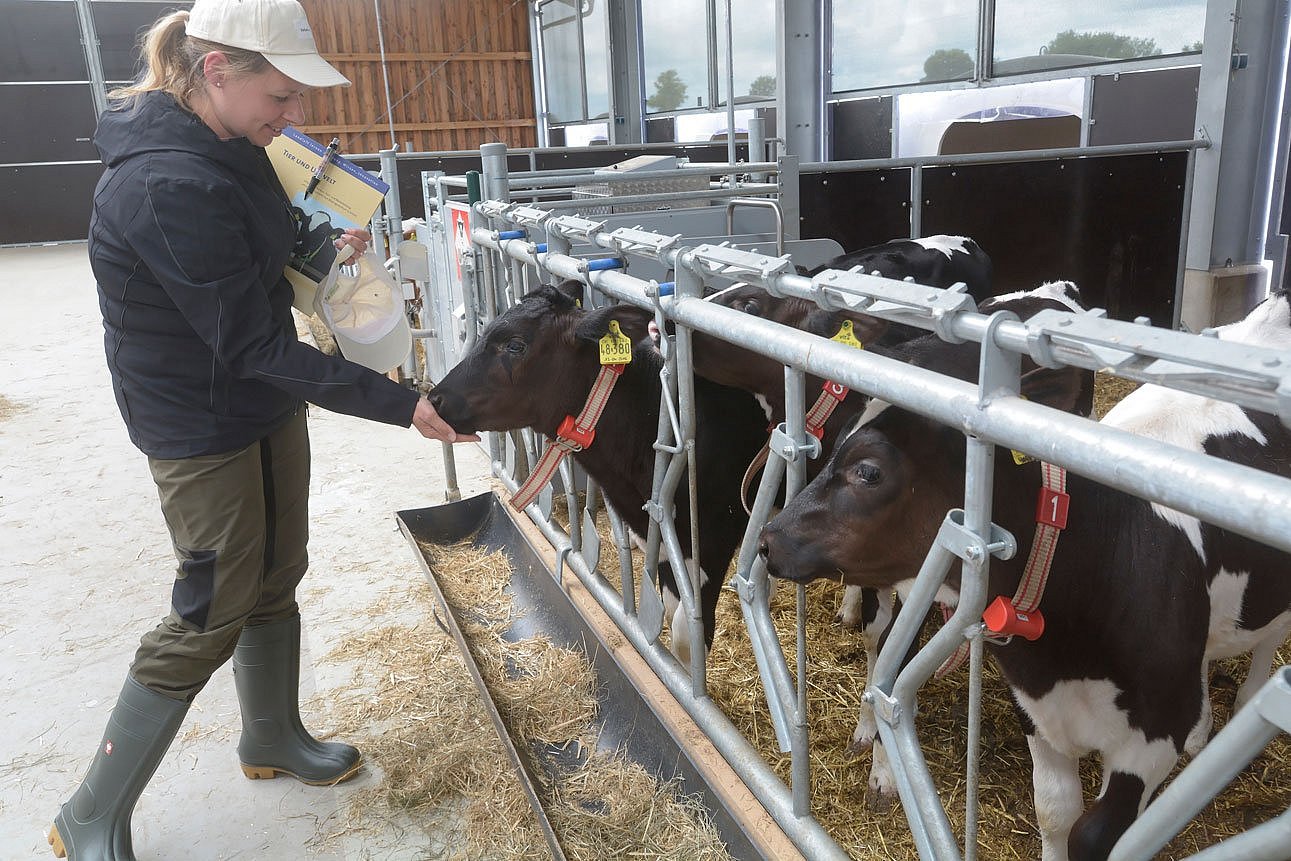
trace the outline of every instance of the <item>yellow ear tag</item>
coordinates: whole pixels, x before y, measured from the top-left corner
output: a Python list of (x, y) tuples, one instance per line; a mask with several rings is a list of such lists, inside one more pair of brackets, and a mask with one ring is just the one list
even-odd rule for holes
[(860, 349), (864, 349), (862, 342), (855, 336), (853, 326), (853, 321), (844, 319), (838, 332), (830, 340)]
[(630, 363), (632, 359), (632, 341), (622, 333), (617, 320), (610, 320), (608, 333), (599, 340), (600, 364), (605, 365), (624, 365)]

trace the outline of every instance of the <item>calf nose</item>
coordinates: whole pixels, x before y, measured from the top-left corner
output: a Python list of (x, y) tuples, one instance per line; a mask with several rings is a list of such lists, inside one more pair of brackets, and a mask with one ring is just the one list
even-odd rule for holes
[(443, 394), (433, 390), (427, 396), (430, 403), (433, 406), (437, 413), (441, 413), (443, 405)]

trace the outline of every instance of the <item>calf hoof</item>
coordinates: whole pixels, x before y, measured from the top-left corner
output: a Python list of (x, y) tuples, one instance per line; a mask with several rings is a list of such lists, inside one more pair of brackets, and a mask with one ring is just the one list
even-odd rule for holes
[(839, 610), (834, 617), (834, 623), (846, 629), (853, 630), (860, 630), (864, 627), (859, 617), (849, 615)]
[(894, 790), (885, 790), (872, 786), (867, 786), (865, 801), (866, 809), (875, 813), (889, 813), (897, 802), (897, 796)]
[(872, 733), (867, 733), (863, 732), (858, 729), (853, 734), (846, 748), (845, 752), (847, 756), (855, 758), (872, 749), (874, 742), (876, 736)]
[(61, 837), (58, 831), (57, 825), (52, 825), (48, 837), (48, 841), (56, 858), (65, 858), (67, 853)]

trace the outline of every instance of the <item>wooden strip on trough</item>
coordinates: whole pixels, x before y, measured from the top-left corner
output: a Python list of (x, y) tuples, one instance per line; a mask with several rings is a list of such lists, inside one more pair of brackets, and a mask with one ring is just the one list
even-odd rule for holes
[[(597, 636), (600, 645), (612, 658), (671, 735), (687, 753), (711, 791), (720, 796), (726, 809), (739, 819), (749, 839), (765, 857), (786, 861), (802, 861), (804, 857), (738, 775), (604, 611), (575, 575), (567, 573), (561, 585), (571, 604)], [(516, 515), (508, 504), (509, 495), (504, 488), (496, 487), (495, 491), (512, 522), (550, 572), (557, 569), (557, 553), (535, 524), (523, 515)]]

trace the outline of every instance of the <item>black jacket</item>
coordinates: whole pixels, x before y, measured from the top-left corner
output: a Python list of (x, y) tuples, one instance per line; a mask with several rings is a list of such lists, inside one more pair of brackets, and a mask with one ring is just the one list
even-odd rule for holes
[(329, 357), (299, 340), (290, 310), (294, 292), (282, 272), (296, 237), (286, 198), (264, 150), (242, 138), (225, 141), (165, 93), (146, 93), (132, 108), (105, 111), (94, 139), (107, 169), (96, 187), (88, 247), (104, 320), (106, 354), (117, 401), (133, 442), (149, 456), (170, 459), (232, 451), (249, 445), (277, 428), (307, 400), (330, 410), (402, 426), (410, 425), (418, 395), (378, 373), (338, 357)]

